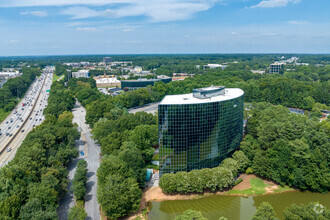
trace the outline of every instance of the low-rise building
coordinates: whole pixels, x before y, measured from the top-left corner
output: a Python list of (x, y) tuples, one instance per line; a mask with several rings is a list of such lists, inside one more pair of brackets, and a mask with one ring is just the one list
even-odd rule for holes
[(133, 90), (145, 87), (149, 85), (154, 85), (155, 82), (159, 82), (161, 81), (165, 83), (168, 83), (172, 81), (172, 78), (165, 76), (158, 76), (158, 78), (156, 79), (147, 79), (143, 78), (136, 80), (121, 80), (121, 89), (126, 90)]
[(101, 76), (93, 77), (96, 81), (97, 88), (98, 87), (120, 87), (121, 85), (120, 79), (119, 81), (116, 77), (117, 76), (111, 75), (105, 75)]
[(76, 78), (85, 77), (83, 78), (88, 78), (89, 76), (89, 70), (79, 70), (76, 72), (72, 72), (72, 77)]

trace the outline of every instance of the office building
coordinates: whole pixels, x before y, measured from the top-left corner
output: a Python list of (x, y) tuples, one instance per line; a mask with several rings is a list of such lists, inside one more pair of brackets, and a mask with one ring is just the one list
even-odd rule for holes
[(159, 76), (159, 78), (153, 79), (146, 79), (144, 78), (136, 80), (122, 80), (121, 83), (121, 89), (126, 90), (134, 90), (145, 87), (149, 85), (153, 85), (156, 83), (154, 82), (159, 82), (161, 81), (165, 83), (168, 83), (172, 81), (172, 78), (169, 77)]
[(276, 62), (272, 64), (270, 64), (269, 72), (270, 74), (275, 73), (280, 73), (280, 71), (284, 64), (282, 63)]
[(243, 136), (243, 115), (244, 93), (241, 89), (235, 88), (226, 88), (222, 86), (213, 86), (208, 88), (194, 89), (191, 94), (173, 95), (165, 96), (158, 106), (159, 123), (160, 169), (160, 176), (164, 173), (175, 173), (181, 171), (190, 171), (194, 169), (209, 168), (217, 166), (229, 155), (238, 148)]
[(76, 78), (85, 77), (83, 78), (88, 78), (89, 76), (89, 70), (79, 70), (76, 72), (72, 72), (72, 77)]

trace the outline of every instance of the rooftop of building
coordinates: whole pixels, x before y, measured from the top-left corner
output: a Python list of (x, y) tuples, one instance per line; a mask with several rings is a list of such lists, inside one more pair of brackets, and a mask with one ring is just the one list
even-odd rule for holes
[(208, 98), (196, 98), (193, 94), (193, 93), (177, 95), (166, 95), (160, 103), (160, 105), (165, 105), (192, 104), (201, 104), (206, 103), (219, 102), (234, 99), (239, 97), (243, 95), (244, 91), (238, 88), (224, 88), (216, 86), (212, 86), (214, 87), (201, 88), (198, 90), (205, 91), (209, 91), (213, 89), (224, 89), (224, 94), (219, 95), (210, 97)]

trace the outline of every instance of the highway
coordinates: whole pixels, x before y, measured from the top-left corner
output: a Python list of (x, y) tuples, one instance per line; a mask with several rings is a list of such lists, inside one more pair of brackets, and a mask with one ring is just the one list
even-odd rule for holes
[(54, 67), (47, 66), (44, 70), (42, 75), (36, 80), (32, 84), (24, 97), (21, 101), (11, 113), (0, 125), (1, 132), (0, 139), (0, 168), (6, 164), (13, 159), (18, 148), (21, 144), (25, 138), (28, 133), (35, 127), (39, 125), (43, 122), (44, 118), (42, 113), (47, 105), (47, 101), (49, 94), (46, 90), (50, 89), (52, 83)]

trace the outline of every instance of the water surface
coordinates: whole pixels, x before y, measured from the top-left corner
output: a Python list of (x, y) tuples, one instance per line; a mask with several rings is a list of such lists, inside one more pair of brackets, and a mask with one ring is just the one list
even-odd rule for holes
[(299, 204), (307, 204), (310, 202), (319, 202), (329, 208), (330, 208), (330, 193), (325, 194), (306, 192), (301, 192), (295, 191), (293, 192), (289, 192), (257, 196), (244, 197), (242, 196), (209, 196), (204, 198), (191, 200), (161, 201), (163, 202), (151, 202), (150, 205), (151, 210), (148, 215), (148, 220), (171, 220), (177, 215), (182, 214), (185, 210), (190, 209), (201, 211), (203, 216), (210, 220), (218, 220), (222, 215), (230, 220), (245, 220), (250, 219), (256, 211), (256, 207), (261, 203), (265, 201), (270, 203), (274, 208), (277, 215), (280, 219), (284, 219), (282, 213), (284, 209), (294, 203)]

